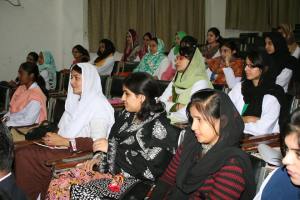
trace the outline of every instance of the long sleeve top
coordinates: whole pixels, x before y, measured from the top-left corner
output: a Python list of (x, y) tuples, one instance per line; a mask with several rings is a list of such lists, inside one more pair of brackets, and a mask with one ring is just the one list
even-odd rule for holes
[[(264, 95), (262, 103), (262, 111), (260, 119), (255, 122), (245, 123), (244, 133), (247, 133), (256, 136), (271, 133), (278, 133), (279, 131), (279, 123), (280, 105), (276, 97), (268, 94)], [(245, 103), (244, 102), (243, 96), (241, 90), (241, 82), (236, 84), (234, 88), (230, 91), (229, 96), (231, 100), (240, 114), (242, 113), (243, 107)]]
[[(238, 199), (245, 188), (245, 181), (243, 177), (243, 172), (242, 168), (238, 162), (234, 158), (230, 158), (227, 162), (220, 170), (210, 176), (206, 179), (201, 187), (200, 187), (193, 193), (189, 197), (189, 199)], [(176, 173), (181, 173), (177, 171), (180, 162), (181, 154), (184, 146), (180, 146), (177, 150), (175, 155), (171, 161), (168, 167), (160, 179), (160, 181), (172, 187), (173, 185), (175, 188), (176, 180)], [(165, 195), (164, 199), (168, 199)], [(169, 192), (167, 191), (164, 193), (166, 194)]]

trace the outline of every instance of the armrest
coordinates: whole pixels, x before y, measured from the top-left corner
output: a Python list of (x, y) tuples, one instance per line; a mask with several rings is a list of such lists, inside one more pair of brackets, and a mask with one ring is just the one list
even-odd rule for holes
[(93, 153), (91, 152), (79, 152), (77, 153), (73, 153), (72, 155), (61, 159), (51, 160), (46, 161), (46, 166), (51, 166), (55, 169), (54, 170), (67, 168), (71, 168), (76, 166), (77, 164), (89, 159), (90, 159), (93, 157)]
[(23, 147), (34, 144), (34, 142), (41, 142), (41, 140), (33, 140), (27, 141), (29, 140), (23, 140), (25, 141), (20, 141), (14, 142), (14, 149), (16, 150), (22, 147)]
[(257, 146), (260, 144), (266, 144), (272, 147), (280, 147), (280, 135), (279, 133), (275, 133), (273, 134), (269, 134), (258, 136), (252, 136), (245, 138), (241, 141), (241, 146), (244, 151), (257, 151)]

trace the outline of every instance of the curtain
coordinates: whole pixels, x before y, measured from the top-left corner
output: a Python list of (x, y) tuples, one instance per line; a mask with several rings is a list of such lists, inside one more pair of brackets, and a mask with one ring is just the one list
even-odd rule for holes
[(226, 20), (225, 27), (228, 29), (253, 30), (260, 31), (270, 31), (272, 27), (277, 27), (281, 23), (285, 23), (294, 25), (296, 23), (300, 23), (300, 0), (226, 0)]
[(103, 38), (108, 38), (113, 42), (118, 50), (122, 52), (125, 44), (125, 36), (129, 28), (132, 28), (136, 30), (142, 43), (142, 35), (147, 32), (151, 32), (156, 36), (164, 40), (167, 51), (172, 46), (175, 34), (178, 31), (184, 31), (198, 39), (200, 43), (204, 42), (205, 34), (205, 0), (152, 0), (88, 0), (88, 34), (90, 51), (94, 52), (97, 51), (99, 41)]

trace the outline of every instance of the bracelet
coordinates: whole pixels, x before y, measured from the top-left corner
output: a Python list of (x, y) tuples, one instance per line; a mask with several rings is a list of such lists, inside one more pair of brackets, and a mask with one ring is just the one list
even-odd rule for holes
[(76, 140), (74, 139), (69, 139), (70, 146), (72, 151), (75, 152), (77, 151), (76, 142)]

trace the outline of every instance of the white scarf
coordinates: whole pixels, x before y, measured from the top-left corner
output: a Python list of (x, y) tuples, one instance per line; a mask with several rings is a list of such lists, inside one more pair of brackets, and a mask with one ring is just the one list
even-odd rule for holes
[[(114, 110), (102, 92), (102, 88), (99, 74), (94, 66), (88, 63), (80, 63), (76, 64), (82, 69), (82, 91), (81, 96), (73, 93), (73, 89), (69, 81), (68, 93), (65, 105), (65, 110), (63, 115), (58, 125), (59, 129), (58, 134), (66, 138), (87, 137), (91, 137), (91, 132), (87, 128), (92, 119), (99, 118), (103, 118), (111, 127), (114, 122)], [(107, 136), (109, 133), (110, 129), (109, 127), (108, 131)]]

